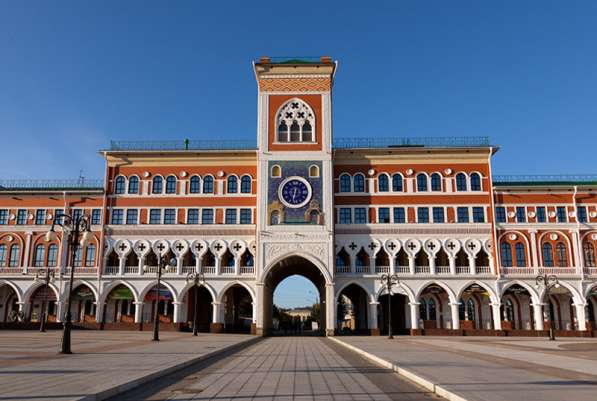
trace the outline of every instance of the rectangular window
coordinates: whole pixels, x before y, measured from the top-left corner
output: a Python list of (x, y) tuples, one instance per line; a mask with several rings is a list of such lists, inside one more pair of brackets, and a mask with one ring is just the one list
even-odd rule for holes
[(390, 223), (390, 209), (386, 207), (383, 207), (378, 209), (378, 223)]
[(74, 221), (77, 221), (83, 214), (83, 210), (81, 209), (72, 209), (72, 216)]
[(164, 224), (176, 224), (176, 209), (170, 208), (166, 209), (164, 209)]
[(225, 212), (225, 224), (236, 224), (237, 218), (237, 210), (235, 209), (226, 209)]
[(428, 223), (429, 221), (429, 209), (426, 207), (419, 207), (417, 210), (418, 223)]
[(126, 213), (126, 224), (129, 225), (134, 225), (138, 224), (138, 210), (136, 209), (128, 209)]
[(161, 209), (150, 209), (150, 215), (149, 224), (161, 224)]
[(83, 254), (82, 249), (80, 245), (77, 245), (75, 251), (74, 259), (73, 264), (74, 266), (78, 267), (82, 266), (82, 258)]
[(95, 264), (95, 246), (90, 244), (87, 248), (85, 266), (90, 267), (94, 266)]
[(501, 207), (496, 207), (495, 212), (496, 210), (496, 221), (499, 223), (505, 223), (506, 221), (506, 211), (505, 207), (499, 206)]
[(9, 267), (15, 267), (19, 266), (20, 262), (20, 249), (19, 245), (15, 244), (11, 246), (11, 248), (9, 258)]
[(472, 208), (473, 218), (473, 222), (476, 223), (484, 223), (485, 221), (484, 208), (482, 207), (474, 207)]
[(443, 223), (445, 222), (444, 209), (443, 207), (433, 207), (432, 211), (433, 213), (433, 222), (436, 223)]
[(122, 209), (113, 209), (112, 212), (111, 220), (111, 224), (116, 225), (124, 224), (123, 223), (123, 214), (124, 214)]
[(467, 207), (458, 207), (457, 210), (457, 219), (458, 223), (469, 223), (469, 208)]
[(8, 222), (8, 210), (6, 209), (0, 209), (0, 225), (6, 225)]
[(577, 207), (578, 215), (578, 221), (582, 223), (586, 223), (587, 221), (587, 210), (586, 206), (579, 206)]
[(46, 210), (44, 209), (38, 209), (36, 210), (35, 223), (37, 225), (41, 225), (45, 224), (46, 216)]
[(214, 213), (213, 209), (202, 209), (202, 214), (201, 223), (204, 224), (213, 224), (214, 222)]
[(342, 224), (351, 224), (351, 209), (349, 208), (340, 208), (339, 213), (339, 223)]
[(21, 225), (25, 225), (27, 220), (27, 210), (23, 209), (19, 209), (17, 212), (17, 219), (16, 224)]
[(562, 206), (558, 206), (556, 210), (557, 216), (557, 222), (562, 223), (568, 222), (567, 221), (567, 216), (566, 207)]
[(405, 209), (402, 207), (395, 207), (393, 211), (394, 215), (394, 223), (406, 223), (406, 218)]
[(199, 222), (199, 209), (188, 209), (187, 212), (187, 224), (198, 224)]
[(357, 224), (365, 224), (368, 222), (367, 213), (367, 208), (366, 208), (359, 207), (354, 209), (354, 223)]
[(252, 213), (251, 209), (249, 209), (243, 208), (245, 209), (240, 209), (240, 224), (251, 224), (252, 220)]
[(537, 207), (536, 208), (536, 221), (540, 223), (546, 222), (546, 208), (543, 206), (539, 206)]
[(54, 212), (54, 217), (56, 222), (63, 221), (64, 219), (63, 217), (58, 219), (55, 218), (64, 214), (64, 210), (62, 209), (55, 209)]
[(101, 209), (94, 209), (92, 210), (91, 219), (91, 224), (93, 225), (97, 225), (101, 224)]
[(526, 221), (526, 212), (525, 207), (519, 207), (521, 206), (517, 207), (516, 208), (516, 221), (519, 223), (525, 223)]

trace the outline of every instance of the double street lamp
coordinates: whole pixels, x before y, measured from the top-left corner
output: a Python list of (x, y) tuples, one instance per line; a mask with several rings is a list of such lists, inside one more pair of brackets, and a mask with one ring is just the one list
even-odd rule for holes
[[(544, 298), (546, 297), (548, 301), (548, 306), (550, 301), (549, 297), (550, 295), (550, 291), (554, 288), (559, 288), (560, 286), (558, 279), (555, 275), (548, 275), (545, 273), (542, 275), (538, 275), (536, 278), (536, 288), (544, 287), (545, 291)], [(554, 323), (551, 314), (550, 315), (549, 339), (553, 342), (555, 339), (555, 332), (553, 327)]]
[(203, 272), (189, 272), (186, 278), (187, 284), (193, 281), (195, 290), (194, 302), (193, 321), (193, 335), (196, 336), (198, 335), (198, 325), (197, 321), (198, 305), (199, 305), (198, 298), (198, 292), (200, 285), (205, 283), (205, 278)]
[[(163, 259), (161, 253), (158, 253), (157, 274), (157, 283), (155, 291), (155, 304), (153, 320), (153, 336), (152, 341), (159, 341), (159, 306), (160, 292), (161, 280), (162, 272), (167, 272), (170, 267), (175, 267), (177, 262), (175, 258), (173, 258), (168, 262)], [(149, 268), (148, 266), (144, 266), (144, 272), (148, 272)]]
[(45, 284), (44, 291), (44, 296), (42, 301), (40, 319), (40, 332), (46, 332), (46, 310), (48, 302), (47, 298), (47, 294), (49, 290), (49, 283), (53, 282), (55, 277), (54, 269), (47, 268), (37, 271), (35, 277), (36, 282), (40, 280)]
[(71, 331), (72, 327), (71, 306), (76, 256), (78, 247), (84, 248), (92, 239), (93, 235), (90, 229), (90, 222), (88, 217), (82, 214), (77, 216), (61, 213), (57, 213), (54, 217), (51, 229), (46, 233), (45, 237), (46, 243), (57, 240), (56, 226), (60, 226), (64, 234), (68, 239), (67, 243), (71, 250), (70, 269), (70, 277), (65, 318), (63, 326), (63, 333), (60, 353), (65, 354), (71, 354)]
[(392, 287), (400, 284), (399, 277), (395, 274), (383, 274), (381, 277), (382, 287), (384, 284), (387, 290), (388, 298), (388, 339), (393, 339), (392, 328), (392, 322), (391, 303)]

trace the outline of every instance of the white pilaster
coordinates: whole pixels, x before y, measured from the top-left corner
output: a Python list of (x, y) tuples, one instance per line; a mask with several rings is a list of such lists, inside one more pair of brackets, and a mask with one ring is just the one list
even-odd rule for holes
[(490, 304), (492, 311), (493, 324), (494, 330), (502, 330), (501, 321), (501, 304), (497, 304), (491, 303), (493, 304)]
[(142, 322), (142, 318), (143, 302), (134, 302), (135, 307), (135, 311), (134, 322), (136, 323), (140, 323)]
[(541, 331), (544, 330), (544, 323), (543, 308), (543, 304), (532, 304), (534, 316), (535, 326), (535, 330)]
[(420, 312), (419, 307), (420, 303), (412, 302), (409, 303), (410, 306), (411, 322), (411, 329), (416, 330), (420, 328), (419, 319), (420, 321)]
[(586, 304), (574, 304), (576, 314), (577, 322), (577, 330), (581, 331), (585, 331), (587, 330), (586, 319)]
[(457, 330), (460, 329), (459, 308), (459, 303), (450, 303), (451, 314), (452, 328), (453, 330)]
[(380, 302), (370, 302), (369, 305), (368, 323), (368, 327), (371, 331), (372, 330), (378, 329), (378, 317), (377, 310), (379, 303)]

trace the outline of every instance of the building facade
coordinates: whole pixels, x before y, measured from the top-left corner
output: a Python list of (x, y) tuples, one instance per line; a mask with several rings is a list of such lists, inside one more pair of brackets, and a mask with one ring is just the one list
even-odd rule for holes
[[(393, 332), (536, 335), (551, 327), (567, 335), (592, 335), (597, 323), (597, 270), (595, 263), (597, 240), (597, 177), (493, 177), (490, 162), (497, 149), (487, 138), (334, 138), (332, 134), (332, 89), (337, 63), (327, 57), (316, 60), (277, 60), (263, 58), (253, 64), (258, 88), (257, 141), (112, 142), (101, 154), (106, 163), (103, 181), (2, 181), (0, 185), (0, 323), (36, 322), (45, 309), (51, 322), (64, 319), (70, 268), (75, 269), (71, 311), (77, 323), (103, 328), (134, 327), (151, 321), (155, 308), (166, 327), (187, 328), (196, 313), (201, 331), (244, 331), (267, 335), (272, 329), (273, 292), (280, 282), (295, 273), (310, 279), (318, 289), (321, 309), (319, 326), (329, 335), (345, 331), (376, 334), (388, 331), (388, 302), (391, 306)], [(94, 240), (77, 249), (74, 260), (69, 259), (68, 234), (59, 230), (56, 241), (45, 242), (45, 235), (57, 214), (88, 215)], [(383, 274), (394, 274), (399, 278), (390, 295), (380, 279)], [(559, 283), (548, 290), (535, 279), (541, 274), (553, 275)], [(159, 259), (170, 263), (156, 292), (156, 278)], [(56, 274), (47, 287), (40, 276), (49, 268)], [(203, 281), (198, 288), (188, 277), (189, 273), (202, 273)]]

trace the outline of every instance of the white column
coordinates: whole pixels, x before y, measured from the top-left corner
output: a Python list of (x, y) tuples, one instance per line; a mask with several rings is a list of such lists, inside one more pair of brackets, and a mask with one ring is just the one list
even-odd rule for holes
[(235, 275), (240, 275), (240, 255), (236, 257), (235, 256), (234, 261)]
[(577, 274), (583, 274), (582, 261), (583, 258), (580, 257), (579, 241), (578, 236), (578, 232), (574, 231), (571, 230), (572, 238), (572, 244), (573, 258)]
[(430, 274), (435, 275), (436, 273), (436, 254), (434, 254), (430, 257), (429, 258)]
[(32, 232), (28, 231), (30, 232), (26, 232), (26, 240), (25, 247), (23, 255), (24, 255), (23, 262), (23, 270), (24, 274), (27, 274), (28, 272), (30, 257), (30, 252), (31, 242)]
[(394, 274), (396, 272), (395, 265), (395, 256), (390, 256), (389, 261), (390, 270), (390, 274)]
[(96, 320), (97, 323), (101, 323), (103, 320), (103, 313), (105, 306), (106, 308), (106, 303), (95, 302), (96, 308), (96, 312), (95, 316)]
[(123, 275), (124, 273), (124, 269), (126, 261), (126, 257), (123, 256), (119, 256), (119, 275)]
[(476, 263), (475, 258), (472, 254), (468, 254), (469, 267), (471, 276), (476, 274)]
[(336, 319), (335, 320), (336, 308), (334, 287), (333, 283), (328, 283), (325, 287), (325, 306), (326, 326), (325, 330), (327, 336), (332, 336), (334, 335)]
[(252, 323), (255, 324), (256, 324), (257, 320), (257, 302), (252, 302)]
[(143, 275), (144, 273), (143, 269), (145, 261), (145, 257), (143, 256), (141, 257), (139, 257), (138, 269), (138, 273), (139, 275)]
[(574, 304), (576, 314), (577, 322), (577, 330), (581, 331), (585, 331), (587, 330), (586, 321), (586, 304)]
[(182, 273), (183, 256), (181, 254), (181, 256), (177, 258), (177, 262), (176, 271), (177, 275), (181, 275)]
[(449, 261), (450, 273), (451, 275), (455, 275), (456, 273), (456, 266), (455, 257), (451, 256), (449, 256)]
[(212, 322), (215, 323), (224, 323), (223, 311), (222, 304), (219, 302), (212, 302), (213, 309), (213, 313)]
[(410, 305), (411, 323), (411, 329), (416, 330), (420, 328), (419, 326), (420, 314), (419, 305), (421, 304), (414, 302), (410, 302), (409, 305)]
[(460, 327), (459, 310), (459, 303), (450, 303), (451, 315), (452, 325), (452, 329), (457, 331)]
[(173, 302), (173, 323), (180, 323), (181, 321), (181, 312), (183, 303), (178, 301), (177, 302)]
[(544, 323), (543, 308), (543, 304), (532, 304), (534, 316), (535, 324), (535, 330), (541, 331), (544, 330)]
[(494, 330), (502, 330), (501, 321), (501, 304), (499, 303), (496, 304), (492, 303), (490, 304), (492, 311), (493, 324)]
[(377, 302), (371, 302), (369, 303), (368, 326), (369, 330), (373, 331), (378, 329), (378, 319), (377, 310), (379, 303)]
[(408, 255), (409, 261), (409, 266), (410, 274), (414, 275), (415, 273), (415, 258), (416, 257)]
[[(56, 301), (56, 306), (57, 310), (56, 317), (57, 322), (63, 322), (64, 320), (66, 310), (66, 306), (64, 302), (62, 301)], [(31, 306), (31, 304), (29, 304), (29, 309)]]
[(135, 311), (134, 322), (137, 323), (141, 323), (142, 321), (142, 316), (143, 302), (134, 302), (135, 307)]
[(536, 235), (537, 231), (535, 230), (530, 230), (531, 242), (531, 251), (532, 265), (530, 265), (535, 267), (538, 266), (538, 261), (537, 246)]

